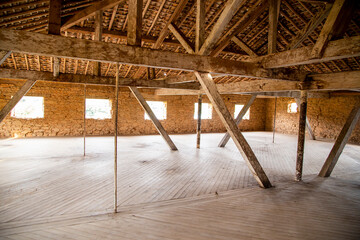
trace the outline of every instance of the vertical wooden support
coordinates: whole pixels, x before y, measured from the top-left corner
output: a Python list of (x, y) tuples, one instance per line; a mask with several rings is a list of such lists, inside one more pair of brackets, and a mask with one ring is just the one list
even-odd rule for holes
[(301, 90), (300, 94), (300, 113), (299, 120), (298, 141), (297, 151), (296, 170), (296, 174), (295, 179), (296, 181), (300, 181), (302, 180), (303, 162), (304, 153), (305, 135), (306, 116), (307, 108), (307, 91)]
[(116, 214), (117, 210), (117, 145), (118, 117), (118, 101), (119, 81), (119, 65), (117, 62), (116, 67), (116, 77), (115, 96), (115, 107), (114, 126), (114, 211)]
[[(102, 41), (102, 19), (103, 11), (101, 10), (97, 11), (96, 10), (95, 17), (95, 29), (94, 40), (97, 41)], [(93, 74), (97, 76), (100, 76), (101, 74), (101, 63), (99, 62), (95, 62), (94, 65), (94, 70)]]
[[(315, 140), (315, 137), (309, 122), (308, 117), (306, 117), (306, 129), (308, 132), (309, 136), (311, 140)], [(296, 102), (298, 107), (300, 108), (300, 100), (299, 98), (295, 98)]]
[(360, 101), (358, 101), (355, 105), (348, 117), (346, 122), (337, 138), (335, 143), (322, 168), (319, 174), (319, 176), (324, 177), (329, 177), (331, 174), (344, 148), (347, 142), (350, 137), (352, 132), (356, 125), (360, 117)]
[[(239, 125), (246, 113), (256, 98), (258, 96), (255, 94), (253, 94), (250, 98), (246, 104), (242, 109), (237, 116), (235, 120), (236, 125)], [(218, 146), (221, 147), (225, 147), (230, 138), (230, 134), (227, 132), (224, 136), (220, 142)]]
[(268, 54), (274, 53), (276, 52), (277, 38), (277, 32), (278, 18), (280, 10), (280, 6), (281, 0), (269, 0), (269, 22), (268, 41)]
[(273, 129), (273, 138), (272, 142), (274, 143), (275, 139), (275, 133), (276, 121), (276, 117), (277, 103), (277, 97), (275, 97), (275, 103), (274, 110), (274, 114)]
[[(49, 19), (48, 34), (56, 35), (60, 35), (61, 21), (61, 14), (62, 0), (50, 0), (49, 7)], [(53, 71), (54, 77), (58, 77), (59, 76), (60, 64), (60, 59), (54, 56), (53, 61), (54, 59)]]
[(208, 73), (204, 73), (194, 72), (201, 85), (211, 102), (218, 114), (222, 122), (229, 133), (244, 159), (255, 178), (261, 187), (266, 188), (271, 187), (271, 184), (267, 176), (263, 170), (255, 155), (250, 146), (238, 128), (235, 122), (227, 108), (221, 96), (218, 91), (216, 86), (210, 74)]
[(84, 124), (83, 131), (83, 143), (84, 157), (86, 154), (86, 84), (84, 84), (84, 106), (83, 123)]
[(195, 48), (195, 52), (198, 52), (203, 44), (205, 40), (205, 1), (201, 0), (197, 0), (196, 3), (196, 29)]
[(0, 124), (5, 118), (11, 111), (21, 99), (32, 87), (36, 82), (36, 80), (27, 80), (23, 86), (17, 91), (5, 106), (1, 109), (0, 114)]
[(170, 148), (170, 149), (175, 151), (178, 150), (177, 148), (165, 130), (159, 120), (158, 120), (148, 104), (144, 98), (136, 87), (129, 87), (129, 88), (137, 100), (148, 115), (156, 128), (160, 134), (164, 139), (167, 143)]
[(0, 50), (0, 65), (11, 55), (12, 51), (6, 51)]
[(130, 45), (137, 46), (141, 46), (142, 23), (142, 16), (143, 0), (129, 0), (129, 7), (128, 14), (129, 18), (128, 18), (127, 39), (127, 44)]
[(202, 94), (199, 94), (198, 97), (198, 111), (197, 128), (197, 147), (199, 150), (200, 146), (201, 129), (201, 123), (202, 107)]

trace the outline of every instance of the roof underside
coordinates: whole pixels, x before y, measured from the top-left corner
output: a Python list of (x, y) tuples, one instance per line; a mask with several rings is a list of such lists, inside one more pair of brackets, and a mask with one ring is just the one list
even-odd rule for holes
[[(17, 1), (13, 0), (0, 3), (0, 27), (4, 28), (37, 32), (47, 33), (48, 21), (49, 1), (43, 0), (23, 0)], [(277, 51), (285, 51), (293, 38), (303, 29), (313, 16), (325, 8), (325, 3), (318, 1), (281, 0), (277, 41)], [(143, 47), (151, 48), (154, 43), (179, 4), (179, 0), (144, 0), (142, 32), (143, 38)], [(126, 45), (128, 2), (124, 1), (117, 6), (103, 11), (103, 41)], [(237, 36), (259, 56), (267, 54), (268, 36), (268, 7), (242, 31)], [(14, 53), (0, 66), (6, 68), (40, 71), (53, 71), (53, 58), (51, 57)], [(355, 70), (360, 70), (360, 57), (339, 60), (305, 65), (304, 70), (316, 73), (326, 73)], [(189, 0), (184, 9), (174, 23), (183, 33), (187, 37), (191, 44), (195, 45), (196, 0)], [(61, 58), (60, 73), (92, 74), (93, 63), (86, 61)], [(209, 34), (225, 6), (226, 0), (207, 0), (206, 5), (206, 37)], [(62, 33), (63, 36), (85, 39), (93, 39), (94, 17), (91, 17)], [(70, 17), (97, 1), (89, 0), (78, 1), (70, 0), (64, 0), (62, 8), (62, 22)], [(223, 34), (230, 34), (248, 11), (258, 4), (262, 0), (250, 0), (243, 3), (228, 25)], [(232, 41), (217, 57), (235, 60), (241, 60), (249, 56)], [(342, 38), (360, 35), (360, 11), (357, 7)], [(145, 68), (122, 64), (120, 68), (120, 77), (132, 77), (136, 75), (141, 78), (146, 78)], [(169, 34), (159, 49), (185, 53), (186, 51), (177, 40), (173, 34)], [(303, 42), (299, 47), (314, 45), (324, 23), (325, 19)], [(101, 72), (102, 76), (115, 76), (115, 64), (101, 63)], [(215, 83), (227, 83), (248, 80), (246, 78), (231, 76), (215, 77)], [(162, 69), (155, 69), (157, 77), (182, 75), (181, 71)], [(111, 25), (113, 15), (115, 16)]]

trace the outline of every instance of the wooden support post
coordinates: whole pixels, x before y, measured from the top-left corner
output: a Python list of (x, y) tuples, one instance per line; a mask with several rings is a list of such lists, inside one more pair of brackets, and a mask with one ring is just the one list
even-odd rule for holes
[(274, 53), (278, 52), (276, 51), (277, 39), (277, 32), (278, 18), (280, 10), (280, 4), (281, 0), (269, 0), (269, 24), (268, 43), (268, 54)]
[(302, 179), (303, 161), (304, 153), (305, 133), (306, 118), (307, 106), (307, 91), (303, 90), (301, 90), (300, 103), (300, 113), (299, 120), (298, 141), (297, 152), (296, 169), (296, 173), (295, 180), (297, 181), (301, 181)]
[[(241, 110), (237, 116), (235, 120), (236, 125), (240, 125), (239, 124), (242, 120), (248, 110), (252, 104), (255, 100), (257, 96), (256, 94), (253, 94), (250, 98), (246, 104)], [(228, 131), (224, 136), (220, 142), (218, 146), (221, 147), (225, 147), (230, 138), (230, 135)]]
[(117, 210), (117, 141), (118, 121), (118, 101), (119, 81), (119, 65), (117, 62), (116, 67), (116, 77), (115, 96), (115, 107), (114, 126), (114, 211), (116, 214)]
[(360, 117), (360, 101), (358, 101), (355, 105), (348, 117), (346, 122), (337, 138), (335, 143), (322, 168), (319, 174), (319, 176), (324, 177), (329, 177), (331, 174), (344, 148), (347, 142), (350, 137), (352, 132), (356, 125)]
[(275, 97), (275, 103), (274, 110), (274, 114), (273, 129), (273, 141), (272, 141), (274, 144), (275, 138), (276, 121), (276, 117), (277, 103), (277, 97)]
[[(94, 40), (97, 41), (102, 41), (102, 19), (103, 11), (101, 10), (97, 11), (96, 10), (95, 17), (95, 31)], [(95, 62), (94, 65), (93, 74), (97, 76), (101, 76), (101, 63), (99, 62)]]
[(198, 111), (197, 128), (197, 147), (199, 150), (200, 146), (201, 129), (201, 123), (202, 107), (202, 94), (199, 94), (198, 97)]
[(60, 72), (60, 59), (58, 57), (54, 57), (53, 60), (54, 61), (53, 68), (53, 75), (54, 77), (58, 77)]
[(5, 106), (1, 109), (0, 114), (0, 124), (5, 118), (11, 111), (21, 99), (32, 87), (36, 82), (36, 80), (27, 80), (23, 86), (17, 91)]
[(83, 130), (83, 142), (84, 157), (86, 154), (86, 84), (84, 84), (84, 106), (83, 123), (84, 125)]
[(198, 52), (203, 44), (205, 40), (205, 14), (206, 16), (205, 9), (205, 1), (201, 0), (197, 0), (196, 3), (196, 27), (195, 48), (195, 52)]
[(235, 122), (227, 108), (221, 96), (218, 91), (214, 82), (210, 74), (208, 73), (204, 73), (194, 72), (201, 85), (211, 102), (218, 114), (222, 122), (229, 133), (244, 159), (255, 178), (259, 184), (263, 188), (268, 188), (272, 186), (267, 176), (262, 168), (250, 146), (238, 128)]
[(141, 46), (141, 42), (142, 24), (142, 16), (143, 0), (129, 0), (129, 9), (128, 14), (129, 18), (128, 18), (127, 39), (127, 44), (130, 45), (137, 46)]
[[(309, 136), (311, 140), (315, 140), (315, 136), (310, 125), (307, 115), (306, 117), (306, 129), (308, 132)], [(300, 100), (299, 98), (295, 98), (296, 102), (298, 107), (300, 108)]]
[(11, 55), (12, 51), (4, 51), (0, 50), (0, 65)]
[[(61, 21), (61, 16), (62, 0), (50, 0), (49, 9), (49, 13), (48, 34), (56, 35), (60, 35)], [(54, 63), (53, 68), (53, 73), (54, 77), (58, 77), (59, 76), (60, 64), (60, 60), (57, 56), (53, 58)]]
[(159, 120), (158, 120), (148, 104), (144, 98), (136, 87), (129, 87), (129, 88), (137, 100), (148, 115), (156, 128), (160, 134), (164, 139), (167, 143), (170, 148), (170, 149), (175, 151), (178, 150), (177, 148), (165, 130)]

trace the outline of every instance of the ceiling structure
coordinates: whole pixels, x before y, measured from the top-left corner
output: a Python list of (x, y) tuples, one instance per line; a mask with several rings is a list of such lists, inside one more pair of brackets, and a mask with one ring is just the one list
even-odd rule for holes
[[(210, 0), (205, 2), (205, 9), (204, 38), (207, 39), (214, 34), (221, 34), (216, 40), (206, 55), (229, 60), (261, 63), (272, 62), (264, 56), (268, 54), (269, 34), (275, 28), (270, 25), (269, 0), (232, 1)], [(186, 54), (194, 49), (196, 40), (196, 0), (144, 0), (142, 11), (142, 47)], [(99, 6), (103, 8), (102, 21), (102, 41), (122, 45), (127, 45), (128, 1), (72, 1), (64, 0), (61, 7), (61, 35), (69, 38), (95, 40), (95, 10), (99, 10)], [(329, 0), (281, 0), (278, 21), (275, 27), (276, 31), (276, 52), (287, 52), (292, 49), (299, 49), (312, 48), (317, 41), (331, 9), (334, 4)], [(49, 24), (49, 1), (39, 0), (17, 1), (13, 0), (0, 3), (0, 27), (7, 30), (22, 30), (39, 33), (47, 33)], [(305, 71), (314, 74), (324, 74), (348, 71), (357, 71), (360, 67), (360, 58), (356, 52), (350, 57), (337, 57), (324, 61), (316, 61), (306, 64), (296, 64), (288, 67), (296, 71)], [(13, 51), (1, 66), (2, 68), (48, 72), (54, 72), (54, 57), (43, 54), (28, 54), (23, 52)], [(358, 37), (360, 33), (360, 12), (358, 4), (352, 8), (350, 20), (343, 20), (347, 26), (332, 37), (331, 41), (353, 39), (352, 43), (358, 48)], [(92, 59), (88, 60), (62, 57), (59, 65), (61, 74), (94, 75), (94, 65)], [(191, 80), (196, 80), (193, 74), (165, 66), (160, 68), (155, 66), (155, 75), (151, 78), (165, 80), (170, 83), (179, 77)], [(148, 80), (146, 67), (127, 64), (120, 64), (119, 74), (121, 78)], [(216, 84), (224, 84), (242, 82), (251, 82), (255, 80), (252, 75), (244, 77), (234, 74), (218, 74), (213, 76)], [(116, 72), (115, 64), (111, 62), (104, 62), (100, 64), (102, 77), (114, 77)], [(220, 25), (229, 2), (235, 2), (231, 10), (235, 13), (226, 15), (228, 21), (223, 21), (225, 25), (216, 33), (215, 29)], [(280, 56), (275, 55), (274, 60)]]

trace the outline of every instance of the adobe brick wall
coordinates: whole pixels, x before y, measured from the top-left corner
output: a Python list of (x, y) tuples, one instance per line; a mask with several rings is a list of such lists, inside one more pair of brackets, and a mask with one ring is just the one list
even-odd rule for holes
[[(346, 121), (347, 118), (355, 103), (360, 97), (356, 96), (348, 96), (340, 97), (325, 98), (310, 98), (308, 104), (307, 115), (311, 126), (316, 138), (321, 139), (336, 139)], [(294, 98), (278, 98), (277, 101), (276, 128), (276, 132), (292, 134), (297, 134), (299, 113), (287, 113), (287, 107), (289, 102), (295, 102)], [(275, 100), (272, 98), (267, 100), (266, 123), (266, 130), (272, 131), (273, 127), (274, 105)], [(351, 143), (360, 144), (360, 123), (358, 122), (353, 132), (349, 141)]]
[[(84, 88), (82, 85), (41, 82), (37, 82), (33, 88), (27, 94), (27, 96), (44, 96), (44, 118), (27, 120), (23, 119), (12, 118), (9, 114), (0, 125), (0, 137), (12, 137), (16, 134), (20, 137), (49, 136), (81, 136), (83, 133), (83, 120)], [(154, 95), (154, 91), (141, 89), (146, 100), (158, 100), (167, 102), (167, 119), (161, 121), (165, 129), (170, 133), (196, 133), (196, 120), (193, 119), (194, 103), (197, 102), (197, 96), (160, 96)], [(144, 112), (140, 105), (127, 88), (120, 88), (119, 101), (119, 118), (118, 131), (119, 135), (130, 135), (157, 134), (157, 131), (150, 120), (144, 120)], [(248, 131), (261, 131), (265, 130), (266, 111), (266, 99), (257, 99), (251, 107), (250, 112), (250, 120), (243, 120), (240, 126), (241, 130)], [(113, 135), (113, 119), (100, 120), (86, 119), (86, 131), (87, 135)], [(24, 81), (8, 81), (2, 80), (0, 83), (0, 107), (2, 108), (9, 100), (14, 93), (20, 88)], [(87, 98), (107, 98), (112, 100), (114, 110), (114, 88), (110, 87), (96, 86), (87, 86)], [(202, 132), (224, 132), (225, 129), (213, 108), (213, 118), (210, 120), (202, 120)], [(245, 104), (249, 96), (231, 95), (225, 95), (224, 99), (232, 115), (234, 113), (235, 103)], [(202, 102), (209, 102), (205, 96)]]

